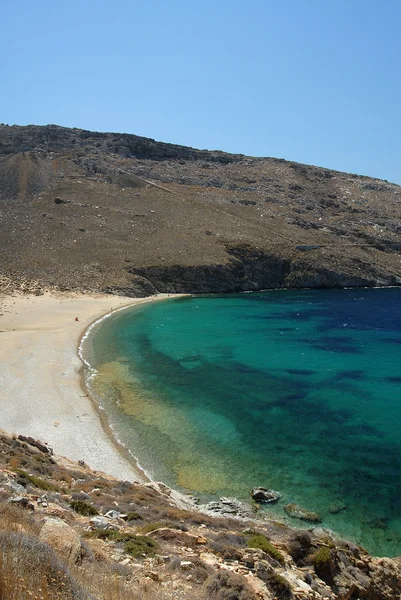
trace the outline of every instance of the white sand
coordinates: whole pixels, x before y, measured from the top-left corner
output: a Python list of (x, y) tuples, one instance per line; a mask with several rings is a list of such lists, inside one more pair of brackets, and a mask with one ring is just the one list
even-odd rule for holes
[(73, 460), (83, 460), (92, 468), (125, 480), (142, 480), (140, 472), (123, 456), (103, 429), (99, 416), (82, 387), (80, 374), (82, 363), (77, 354), (79, 341), (86, 328), (96, 319), (113, 309), (155, 300), (161, 296), (148, 299), (128, 299), (109, 295), (57, 294), (46, 294), (42, 296), (30, 296), (16, 295), (0, 298), (0, 427), (10, 433), (28, 435), (48, 443), (56, 454), (65, 456)]

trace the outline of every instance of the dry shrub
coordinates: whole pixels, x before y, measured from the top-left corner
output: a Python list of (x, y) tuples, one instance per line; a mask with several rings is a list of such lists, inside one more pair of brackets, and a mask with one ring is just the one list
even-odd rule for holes
[(257, 598), (248, 585), (245, 579), (239, 575), (233, 574), (226, 571), (221, 571), (211, 579), (207, 586), (207, 595), (204, 597), (211, 600), (257, 600)]
[(28, 533), (32, 535), (36, 535), (39, 533), (40, 527), (36, 521), (32, 512), (18, 506), (12, 504), (0, 503), (0, 530)]
[(223, 532), (219, 532), (209, 543), (210, 549), (216, 554), (225, 560), (241, 560), (243, 553), (242, 549), (246, 547), (246, 537), (242, 534)]
[(36, 538), (24, 534), (2, 531), (0, 535), (0, 598), (6, 600), (91, 600), (91, 598), (77, 583), (66, 566), (49, 546), (41, 542)]
[(112, 565), (103, 563), (103, 564), (86, 565), (85, 563), (82, 567), (74, 567), (73, 572), (76, 580), (80, 582), (82, 586), (98, 600), (171, 600), (172, 596), (164, 591), (160, 584), (152, 581), (140, 582), (131, 581), (130, 572), (117, 564), (113, 569)]
[(20, 467), (21, 467), (21, 458), (17, 456), (11, 456), (8, 463), (11, 470), (14, 470)]
[(305, 560), (309, 553), (312, 545), (312, 540), (310, 534), (306, 531), (299, 531), (291, 538), (288, 544), (288, 551), (291, 556), (296, 564), (302, 566), (305, 564)]

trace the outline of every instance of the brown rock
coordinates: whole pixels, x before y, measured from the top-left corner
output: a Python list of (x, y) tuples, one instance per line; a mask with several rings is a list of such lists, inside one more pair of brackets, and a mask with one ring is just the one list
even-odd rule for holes
[(66, 560), (71, 563), (76, 563), (79, 558), (81, 550), (81, 541), (79, 536), (75, 531), (75, 530), (60, 519), (54, 518), (47, 518), (39, 534), (40, 539), (50, 545)]

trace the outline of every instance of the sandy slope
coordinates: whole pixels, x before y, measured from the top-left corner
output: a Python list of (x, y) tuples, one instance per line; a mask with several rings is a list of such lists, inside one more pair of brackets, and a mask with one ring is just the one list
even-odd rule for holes
[(0, 298), (0, 427), (11, 432), (32, 436), (48, 443), (58, 453), (74, 460), (83, 459), (92, 469), (104, 471), (121, 479), (138, 480), (143, 477), (120, 453), (103, 429), (98, 415), (81, 386), (80, 371), (82, 364), (77, 354), (77, 348), (80, 338), (87, 326), (97, 318), (113, 309), (155, 300), (153, 299), (130, 299), (107, 295), (61, 294), (46, 294), (42, 296), (32, 296), (16, 295)]

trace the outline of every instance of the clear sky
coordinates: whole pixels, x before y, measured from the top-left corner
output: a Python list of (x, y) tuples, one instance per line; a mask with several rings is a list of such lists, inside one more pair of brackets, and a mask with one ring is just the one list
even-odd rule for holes
[(1, 7), (2, 33), (0, 39), (0, 121), (9, 124), (57, 124), (94, 130), (134, 133), (163, 141), (259, 156), (271, 156), (383, 178), (401, 184), (401, 0), (96, 0), (13, 0), (3, 0)]

